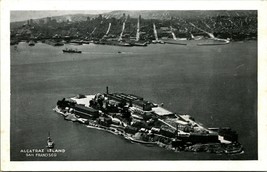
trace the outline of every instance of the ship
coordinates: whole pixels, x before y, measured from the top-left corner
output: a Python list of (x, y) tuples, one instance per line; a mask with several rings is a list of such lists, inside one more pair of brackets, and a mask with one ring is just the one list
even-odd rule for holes
[(81, 40), (82, 44), (90, 44), (90, 41), (86, 40), (82, 40), (82, 42)]
[(129, 44), (131, 43), (121, 41), (113, 40), (105, 40), (103, 39), (99, 41), (99, 44), (106, 45), (121, 46), (130, 47), (134, 45)]
[(162, 39), (163, 42), (167, 44), (186, 45), (188, 45), (203, 46), (220, 45), (230, 44), (229, 43), (230, 41), (225, 39), (221, 39), (207, 38), (202, 38), (200, 39), (175, 39), (177, 40), (173, 39)]
[(83, 44), (83, 40), (75, 39), (73, 40), (72, 40), (69, 42), (70, 44), (81, 45)]
[(45, 40), (45, 43), (53, 46), (63, 46), (64, 45), (63, 41), (57, 41), (50, 39), (52, 40)]
[(45, 147), (50, 148), (52, 148), (50, 149), (54, 148), (55, 144), (52, 140), (50, 136), (50, 131), (48, 134), (47, 142), (47, 146)]
[(35, 44), (36, 43), (32, 40), (30, 40), (28, 45), (30, 46), (34, 46)]
[(59, 41), (56, 42), (52, 45), (55, 46), (63, 46), (65, 44), (63, 42)]
[(187, 44), (186, 40), (181, 40), (167, 39), (163, 39), (162, 41), (167, 44), (171, 44), (182, 45), (187, 45)]
[(140, 46), (144, 47), (147, 46), (147, 42), (137, 41), (132, 41), (129, 43), (133, 46)]
[[(204, 46), (219, 45), (223, 45), (231, 43), (229, 39), (222, 39), (215, 37), (213, 33), (208, 32), (198, 27), (192, 23), (189, 23), (191, 26), (204, 33), (204, 35), (194, 36), (191, 32), (189, 38), (177, 38), (174, 32), (174, 29), (171, 25), (169, 30), (170, 34), (171, 32), (172, 38), (167, 37), (161, 38), (162, 41), (167, 44), (185, 45), (194, 46)], [(155, 25), (154, 26), (155, 38), (158, 39), (157, 37), (157, 33)]]
[(82, 53), (82, 51), (75, 49), (68, 48), (70, 49), (67, 48), (63, 50), (62, 49), (63, 53)]

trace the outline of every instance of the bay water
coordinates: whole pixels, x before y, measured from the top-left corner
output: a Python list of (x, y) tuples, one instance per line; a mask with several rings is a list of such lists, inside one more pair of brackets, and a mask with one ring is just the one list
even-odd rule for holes
[[(11, 131), (11, 161), (66, 161), (109, 160), (226, 160), (256, 160), (258, 155), (257, 141), (257, 41), (248, 41), (246, 42), (232, 42), (228, 45), (214, 46), (188, 46), (151, 44), (146, 47), (125, 47), (98, 45), (93, 44), (76, 46), (72, 45), (67, 45), (60, 47), (54, 47), (40, 42), (31, 47), (26, 43), (20, 43), (15, 47), (11, 45)], [(219, 155), (207, 153), (175, 152), (158, 147), (151, 147), (139, 144), (134, 144), (118, 136), (106, 132), (88, 128), (84, 125), (66, 121), (59, 115), (52, 110), (56, 104), (57, 100), (79, 94), (93, 94), (105, 92), (106, 85), (111, 92), (121, 92), (135, 94), (155, 103), (164, 103), (164, 107), (175, 113), (188, 114), (207, 127), (230, 127), (239, 133), (239, 141), (244, 147), (245, 153), (237, 155)], [(54, 150), (64, 150), (64, 153), (57, 153), (55, 157), (26, 156), (21, 150), (40, 149), (45, 149), (48, 131), (56, 145)], [(83, 52), (80, 54), (68, 54), (61, 52), (65, 48), (77, 48)]]

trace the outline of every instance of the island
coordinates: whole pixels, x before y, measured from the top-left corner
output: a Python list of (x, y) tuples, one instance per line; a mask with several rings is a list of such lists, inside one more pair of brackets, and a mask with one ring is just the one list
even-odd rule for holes
[(115, 134), (133, 143), (145, 144), (146, 145), (162, 147), (175, 152), (185, 151), (192, 152), (206, 152), (220, 154), (239, 154), (244, 152), (243, 147), (238, 141), (238, 134), (230, 128), (228, 127), (209, 128), (205, 127), (188, 114), (177, 114), (166, 109), (161, 105), (148, 101), (141, 97), (132, 94), (118, 93), (109, 93), (108, 86), (106, 89), (106, 93), (98, 93), (94, 95), (86, 95), (78, 94), (77, 96), (69, 98), (64, 98), (58, 101), (54, 111), (64, 116), (64, 119), (74, 122), (78, 122), (90, 128), (101, 130)]

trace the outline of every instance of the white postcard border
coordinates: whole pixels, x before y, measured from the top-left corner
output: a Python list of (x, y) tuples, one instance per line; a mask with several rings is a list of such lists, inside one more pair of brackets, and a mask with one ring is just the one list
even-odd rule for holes
[[(88, 170), (93, 171), (137, 171), (141, 170), (146, 171), (219, 171), (260, 171), (267, 170), (267, 136), (267, 122), (266, 99), (267, 91), (266, 87), (267, 79), (267, 74), (266, 70), (267, 62), (267, 5), (266, 1), (177, 1), (173, 0), (167, 1), (159, 1), (150, 0), (142, 1), (140, 0), (136, 1), (130, 0), (124, 1), (120, 0), (114, 1), (105, 0), (95, 1), (88, 1), (82, 0), (78, 1), (72, 0), (65, 1), (59, 0), (36, 1), (22, 0), (5, 0), (1, 2), (1, 170), (6, 171), (34, 171), (38, 170), (43, 171), (84, 171)], [(10, 57), (10, 11), (15, 10), (227, 10), (258, 10), (258, 100), (258, 160), (252, 161), (72, 161), (42, 162), (38, 161), (34, 162), (25, 161), (21, 162), (10, 161)]]

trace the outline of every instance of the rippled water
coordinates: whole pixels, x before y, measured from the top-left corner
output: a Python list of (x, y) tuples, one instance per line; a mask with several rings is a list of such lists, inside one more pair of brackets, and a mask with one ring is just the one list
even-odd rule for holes
[[(11, 160), (126, 160), (195, 160), (218, 159), (257, 159), (257, 44), (254, 40), (247, 42), (237, 42), (221, 46), (202, 46), (150, 45), (146, 47), (123, 47), (96, 45), (92, 44), (72, 47), (83, 51), (83, 54), (62, 54), (63, 47), (53, 47), (49, 45), (38, 43), (31, 48), (25, 43), (20, 43), (17, 48), (11, 47)], [(157, 147), (148, 147), (143, 145), (130, 143), (122, 138), (103, 131), (94, 130), (79, 124), (66, 121), (59, 115), (52, 111), (58, 99), (75, 95), (79, 93), (86, 94), (92, 94), (105, 91), (106, 86), (110, 87), (110, 92), (122, 92), (135, 94), (157, 103), (164, 103), (165, 108), (178, 113), (187, 113), (206, 126), (211, 127), (228, 126), (239, 132), (239, 141), (244, 145), (245, 153), (240, 155), (217, 155), (206, 153), (192, 153), (182, 152), (176, 153)], [(47, 136), (49, 131), (56, 144), (56, 149), (65, 149), (65, 153), (58, 153), (56, 157), (26, 157), (24, 153), (19, 153), (23, 149), (45, 149)]]

